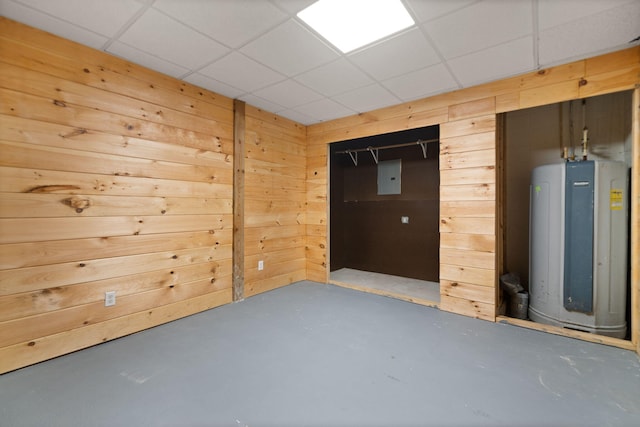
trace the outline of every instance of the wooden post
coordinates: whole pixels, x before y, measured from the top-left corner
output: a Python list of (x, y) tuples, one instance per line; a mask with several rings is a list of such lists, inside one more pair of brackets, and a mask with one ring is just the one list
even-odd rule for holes
[(234, 100), (234, 150), (233, 161), (234, 165), (233, 182), (234, 183), (233, 190), (233, 301), (239, 301), (244, 299), (244, 212), (245, 168), (244, 164), (245, 158), (245, 102), (238, 100)]
[(632, 166), (631, 170), (633, 175), (631, 181), (632, 192), (630, 200), (631, 205), (631, 251), (630, 255), (631, 271), (631, 340), (637, 353), (640, 354), (640, 266), (638, 261), (640, 258), (640, 88), (636, 87), (633, 93), (632, 104)]
[(505, 230), (507, 217), (506, 204), (506, 157), (505, 134), (506, 130), (505, 126), (505, 113), (496, 114), (496, 255), (495, 259), (496, 263), (496, 300), (496, 315), (503, 315), (502, 309), (503, 296), (500, 287), (500, 276), (505, 273), (504, 269), (505, 261), (505, 253), (504, 253), (506, 234)]

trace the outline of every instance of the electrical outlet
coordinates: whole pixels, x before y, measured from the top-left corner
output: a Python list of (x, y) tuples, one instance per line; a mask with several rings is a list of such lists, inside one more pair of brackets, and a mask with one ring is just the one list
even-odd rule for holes
[(401, 223), (404, 224), (408, 224), (409, 222), (409, 217), (407, 216), (402, 216), (401, 219)]
[(263, 260), (259, 260), (258, 263), (258, 269), (259, 271), (264, 270), (264, 262)]
[(105, 307), (112, 306), (114, 306), (116, 303), (116, 291), (107, 291), (109, 292), (105, 292)]

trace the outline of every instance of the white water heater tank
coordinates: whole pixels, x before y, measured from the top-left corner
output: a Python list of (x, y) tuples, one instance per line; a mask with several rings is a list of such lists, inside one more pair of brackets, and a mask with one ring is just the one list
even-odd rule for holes
[(620, 338), (624, 338), (626, 334), (627, 255), (628, 169), (625, 163), (595, 160), (544, 165), (533, 169), (530, 190), (530, 261), (529, 287), (530, 295), (529, 316), (532, 321)]

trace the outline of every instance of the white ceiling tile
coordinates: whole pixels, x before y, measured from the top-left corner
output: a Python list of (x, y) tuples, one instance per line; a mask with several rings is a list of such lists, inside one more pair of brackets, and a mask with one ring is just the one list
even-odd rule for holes
[(299, 123), (304, 125), (308, 125), (320, 122), (321, 120), (316, 119), (312, 118), (301, 112), (297, 109), (289, 109), (287, 110), (283, 110), (277, 113), (281, 116)]
[(254, 92), (253, 94), (262, 98), (270, 100), (286, 108), (290, 108), (309, 103), (320, 98), (319, 94), (292, 80), (287, 80)]
[(277, 104), (263, 98), (261, 98), (252, 94), (246, 94), (239, 97), (240, 100), (244, 101), (248, 104), (266, 111), (274, 113), (278, 113), (286, 109), (282, 106)]
[(449, 71), (442, 63), (401, 76), (390, 79), (383, 82), (384, 86), (388, 89), (404, 102), (436, 94), (458, 89), (458, 84)]
[(533, 57), (533, 42), (532, 37), (525, 37), (501, 45), (450, 60), (448, 64), (456, 77), (463, 86), (467, 87), (530, 71), (535, 68)]
[(184, 82), (185, 81), (224, 96), (231, 98), (236, 98), (244, 93), (244, 91), (198, 73), (194, 73), (184, 78)]
[(250, 57), (287, 76), (293, 76), (331, 61), (337, 58), (338, 54), (295, 20), (289, 20), (241, 49), (241, 52)]
[(425, 22), (434, 19), (462, 8), (474, 2), (476, 0), (454, 0), (456, 1), (448, 0), (406, 0), (410, 10), (412, 10), (418, 22)]
[(39, 12), (23, 5), (7, 0), (0, 0), (0, 14), (13, 20), (32, 26), (59, 36), (82, 44), (97, 49), (101, 48), (108, 40), (108, 38), (85, 29), (53, 17), (47, 14)]
[(113, 42), (107, 50), (108, 52), (121, 57), (132, 62), (174, 77), (178, 77), (188, 72), (189, 70), (185, 68), (138, 50), (121, 42)]
[(571, 22), (576, 20), (582, 18), (630, 3), (637, 2), (637, 0), (564, 0), (560, 1), (556, 0), (538, 0), (538, 15), (539, 29), (543, 30), (546, 29)]
[(153, 9), (148, 9), (118, 40), (173, 63), (178, 64), (190, 69), (196, 69), (211, 61), (220, 57), (227, 53), (228, 49), (216, 42), (176, 21)]
[(332, 97), (337, 102), (351, 109), (360, 113), (400, 103), (400, 99), (378, 84), (374, 84)]
[(326, 98), (308, 104), (297, 107), (297, 111), (298, 111), (318, 121), (325, 121), (329, 120), (354, 114), (356, 114), (356, 112), (337, 103), (332, 100)]
[[(640, 22), (640, 2), (636, 1), (595, 15), (591, 15), (541, 32), (539, 36), (539, 56), (541, 65), (547, 66), (562, 62), (566, 62), (610, 50), (614, 47), (622, 48), (629, 47), (629, 41), (640, 35), (638, 23)], [(562, 43), (557, 42), (562, 39)]]
[(287, 19), (288, 15), (282, 12), (271, 3), (264, 1), (249, 1), (227, 0), (206, 1), (198, 0), (157, 0), (153, 7), (162, 11), (193, 28), (211, 37), (224, 45), (236, 48), (248, 42)]
[(285, 79), (285, 77), (258, 63), (237, 52), (232, 53), (202, 69), (199, 72), (204, 75), (238, 88), (243, 88), (245, 92), (250, 92), (256, 90)]
[(304, 9), (312, 4), (318, 0), (274, 0), (274, 4), (275, 3), (291, 14), (296, 14), (300, 11)]
[(21, 3), (41, 11), (68, 22), (108, 37), (114, 36), (136, 13), (145, 6), (133, 0), (112, 0), (108, 1), (100, 0), (66, 0), (62, 1), (42, 0), (20, 0)]
[(532, 5), (530, 1), (518, 1), (484, 0), (423, 25), (424, 28), (431, 37), (436, 46), (446, 59), (450, 59), (484, 49), (532, 34)]
[(355, 67), (345, 59), (342, 58), (338, 60), (322, 66), (300, 75), (295, 79), (312, 89), (329, 96), (349, 91), (373, 83), (373, 80)]
[(414, 29), (380, 43), (376, 44), (349, 56), (352, 61), (363, 70), (379, 80), (387, 79), (438, 63), (439, 57), (419, 29)]

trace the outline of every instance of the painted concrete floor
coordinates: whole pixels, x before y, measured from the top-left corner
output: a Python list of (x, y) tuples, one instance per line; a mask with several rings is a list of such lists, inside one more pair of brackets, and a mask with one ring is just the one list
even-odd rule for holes
[(0, 376), (0, 426), (485, 426), (640, 426), (640, 360), (633, 352), (506, 325), (477, 320), (402, 301), (330, 285), (302, 282), (274, 291)]

